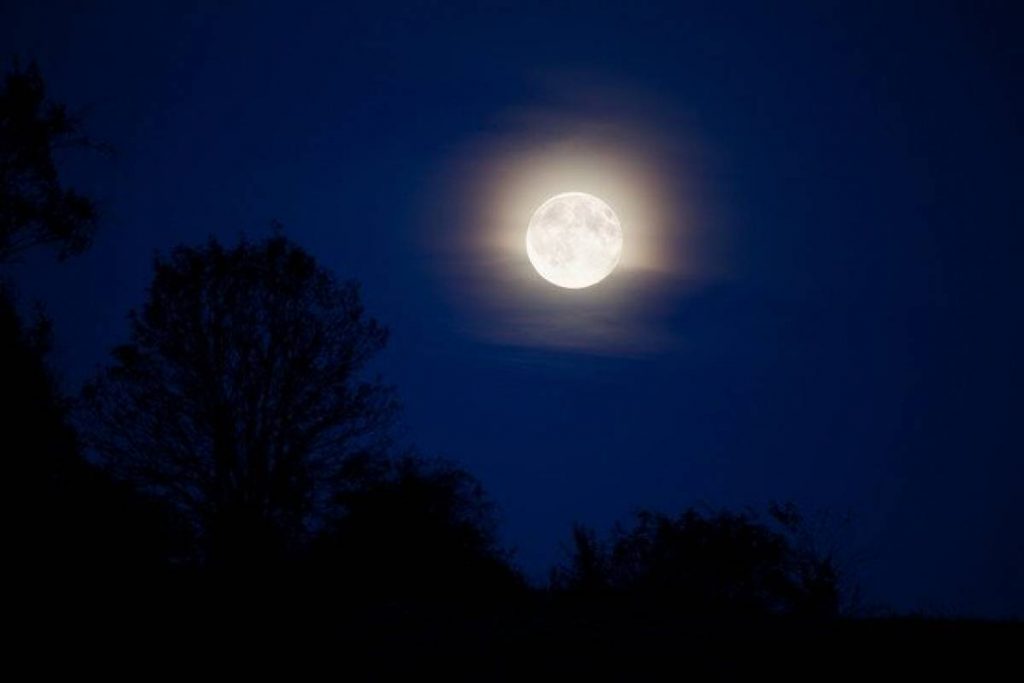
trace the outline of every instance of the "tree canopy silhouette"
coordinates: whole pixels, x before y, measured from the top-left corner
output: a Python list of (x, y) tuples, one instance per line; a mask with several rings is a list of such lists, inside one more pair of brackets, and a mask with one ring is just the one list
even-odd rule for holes
[(685, 614), (746, 615), (791, 614), (823, 616), (837, 613), (839, 605), (839, 574), (832, 556), (819, 554), (801, 540), (802, 520), (795, 507), (775, 505), (769, 509), (770, 524), (748, 513), (720, 512), (708, 515), (691, 508), (676, 516), (644, 510), (637, 513), (631, 526), (617, 525), (607, 540), (600, 540), (593, 532), (578, 526), (574, 531), (574, 548), (568, 564), (556, 571), (552, 580), (557, 589), (589, 596), (619, 594), (665, 606)]
[(273, 557), (306, 537), (309, 530), (323, 522), (338, 488), (351, 479), (353, 468), (384, 448), (395, 405), (394, 393), (377, 378), (364, 377), (367, 363), (386, 345), (387, 331), (364, 312), (356, 282), (338, 280), (303, 250), (280, 235), (256, 242), (244, 239), (229, 249), (212, 239), (202, 247), (179, 247), (167, 258), (156, 258), (155, 275), (140, 313), (132, 313), (130, 342), (114, 350), (114, 362), (83, 390), (83, 427), (91, 447), (109, 470), (147, 491), (170, 500), (191, 519), (204, 543), (207, 559), (216, 562)]
[(339, 491), (336, 500), (343, 511), (319, 538), (315, 557), (321, 568), (365, 597), (402, 598), (432, 596), (492, 596), (522, 589), (525, 585), (497, 541), (495, 510), (480, 482), (452, 462), (408, 455), (379, 461), (356, 483)]
[(5, 76), (0, 93), (0, 262), (10, 261), (34, 245), (55, 245), (61, 258), (81, 252), (90, 245), (96, 227), (97, 209), (90, 198), (62, 185), (54, 158), (54, 151), (70, 147), (94, 146), (84, 134), (80, 122), (69, 114), (65, 105), (47, 100), (44, 82), (35, 63), (22, 69), (15, 65)]

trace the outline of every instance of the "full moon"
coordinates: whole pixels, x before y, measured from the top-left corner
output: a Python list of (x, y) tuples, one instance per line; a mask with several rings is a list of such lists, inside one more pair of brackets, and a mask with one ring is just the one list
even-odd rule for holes
[(592, 286), (607, 277), (615, 268), (621, 257), (623, 242), (622, 228), (618, 217), (609, 205), (597, 197), (583, 192), (567, 192), (550, 197), (534, 212), (528, 227), (526, 237), (527, 254), (536, 271), (548, 281), (563, 288), (578, 289)]

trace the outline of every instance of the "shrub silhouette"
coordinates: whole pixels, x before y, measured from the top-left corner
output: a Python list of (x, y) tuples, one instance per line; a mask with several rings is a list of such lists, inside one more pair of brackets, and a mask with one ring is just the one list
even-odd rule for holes
[(574, 547), (568, 564), (554, 571), (553, 587), (567, 593), (586, 596), (614, 595), (692, 615), (742, 616), (780, 614), (835, 615), (838, 609), (838, 573), (831, 557), (819, 557), (798, 542), (802, 519), (792, 506), (773, 506), (769, 512), (770, 524), (749, 513), (720, 512), (706, 515), (691, 508), (676, 516), (644, 510), (637, 513), (631, 526), (618, 525), (604, 542), (582, 526), (574, 530)]

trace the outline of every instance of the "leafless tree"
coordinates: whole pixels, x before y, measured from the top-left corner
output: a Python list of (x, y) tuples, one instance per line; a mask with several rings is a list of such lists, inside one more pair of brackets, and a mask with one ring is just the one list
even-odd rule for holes
[(245, 240), (228, 249), (213, 239), (200, 248), (178, 247), (168, 259), (158, 258), (145, 306), (131, 317), (131, 342), (114, 350), (114, 361), (83, 392), (82, 428), (88, 443), (105, 466), (142, 489), (171, 501), (194, 521), (212, 559), (278, 551), (280, 543), (293, 542), (317, 524), (358, 463), (384, 448), (395, 405), (394, 393), (377, 378), (364, 377), (367, 362), (386, 345), (387, 331), (364, 312), (356, 282), (338, 281), (306, 252), (280, 235), (257, 242)]

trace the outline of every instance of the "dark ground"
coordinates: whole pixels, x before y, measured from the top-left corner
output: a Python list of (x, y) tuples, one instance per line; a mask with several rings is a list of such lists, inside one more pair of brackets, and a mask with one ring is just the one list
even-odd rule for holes
[(501, 680), (557, 676), (619, 680), (662, 679), (736, 680), (768, 675), (801, 680), (946, 675), (972, 680), (993, 680), (1007, 677), (1017, 668), (1024, 629), (1020, 623), (915, 617), (845, 618), (815, 621), (788, 618), (720, 619), (675, 618), (663, 609), (612, 604), (581, 604), (542, 593), (500, 599), (422, 600), (414, 604), (312, 594), (298, 590), (267, 593), (266, 588), (206, 584), (163, 580), (132, 591), (76, 590), (72, 599), (52, 594), (25, 602), (29, 610), (13, 633), (31, 645), (13, 651), (30, 657), (39, 673), (68, 669), (145, 673), (183, 668), (191, 671), (298, 675), (320, 672), (366, 680), (434, 674), (447, 679)]

